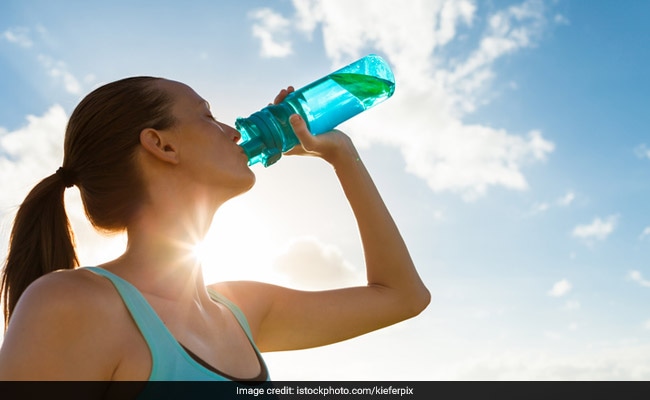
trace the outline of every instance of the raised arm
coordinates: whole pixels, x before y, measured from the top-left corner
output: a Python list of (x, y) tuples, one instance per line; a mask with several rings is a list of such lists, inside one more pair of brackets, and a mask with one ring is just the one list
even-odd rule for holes
[(399, 231), (349, 137), (338, 131), (316, 136), (310, 135), (305, 123), (298, 115), (293, 115), (290, 121), (302, 145), (287, 153), (295, 155), (310, 155), (322, 158), (333, 166), (357, 221), (362, 242), (366, 265), (367, 286), (315, 292), (297, 291), (276, 286), (249, 282), (241, 282), (215, 286), (240, 305), (249, 318), (258, 345), (263, 351), (286, 350), (319, 346), (347, 339), (390, 325), (419, 314), (429, 303), (430, 295), (418, 274)]
[(400, 313), (411, 307), (412, 316), (418, 313), (429, 303), (429, 293), (418, 275), (408, 250), (398, 229), (352, 142), (347, 135), (339, 131), (335, 131), (324, 137), (312, 136), (307, 129), (306, 125), (298, 115), (293, 115), (291, 122), (302, 144), (302, 149), (297, 149), (296, 153), (302, 152), (323, 158), (333, 166), (344, 192), (356, 218), (363, 246), (368, 286), (387, 292), (386, 296), (394, 296), (404, 305), (394, 312)]

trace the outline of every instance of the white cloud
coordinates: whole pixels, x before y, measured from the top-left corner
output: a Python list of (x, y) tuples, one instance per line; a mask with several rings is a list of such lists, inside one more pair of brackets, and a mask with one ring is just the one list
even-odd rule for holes
[(542, 203), (536, 203), (532, 206), (532, 210), (531, 213), (534, 214), (540, 214), (545, 212), (549, 210), (550, 208), (550, 204), (544, 202)]
[[(650, 379), (650, 360), (647, 355), (650, 350), (650, 345), (646, 344), (633, 345), (620, 345), (586, 349), (581, 346), (575, 346), (571, 352), (562, 352), (552, 348), (530, 351), (507, 349), (494, 349), (477, 355), (470, 359), (462, 359), (446, 365), (444, 376), (439, 377), (439, 380), (521, 381), (575, 381), (646, 380)], [(549, 331), (549, 336), (559, 337)]]
[(644, 158), (650, 159), (650, 150), (647, 146), (646, 144), (641, 144), (634, 149), (636, 156), (643, 159)]
[(543, 336), (550, 340), (557, 341), (563, 339), (563, 335), (561, 333), (553, 331), (545, 331)]
[(33, 46), (33, 42), (29, 34), (30, 33), (29, 29), (22, 27), (18, 27), (16, 28), (8, 29), (2, 33), (1, 37), (9, 42), (17, 45), (24, 48), (29, 48)]
[(432, 214), (433, 219), (436, 221), (441, 221), (445, 220), (446, 216), (444, 211), (440, 210), (434, 210)]
[(53, 106), (40, 117), (32, 115), (27, 116), (27, 125), (14, 131), (10, 132), (0, 128), (0, 179), (0, 185), (3, 189), (0, 193), (0, 204), (19, 204), (27, 193), (25, 188), (30, 188), (41, 179), (53, 173), (60, 164), (63, 156), (62, 146), (67, 117), (65, 112), (60, 105)]
[(650, 281), (644, 279), (640, 271), (636, 270), (633, 270), (629, 272), (628, 277), (639, 284), (644, 287), (650, 287)]
[(556, 203), (560, 206), (564, 206), (565, 207), (570, 205), (575, 199), (575, 195), (572, 191), (568, 191), (562, 198), (557, 199)]
[(594, 239), (599, 240), (605, 240), (614, 230), (618, 219), (618, 215), (612, 215), (603, 220), (597, 216), (590, 224), (576, 226), (571, 234), (578, 238), (588, 240)]
[(77, 78), (68, 70), (67, 66), (64, 62), (56, 60), (44, 55), (39, 55), (38, 60), (43, 67), (44, 67), (49, 75), (62, 83), (66, 91), (69, 93), (78, 95), (81, 94), (83, 89), (81, 84)]
[[(395, 71), (397, 85), (395, 95), (378, 113), (373, 110), (348, 122), (345, 128), (360, 144), (380, 143), (400, 149), (406, 163), (406, 170), (424, 180), (433, 191), (450, 191), (459, 193), (467, 200), (473, 200), (485, 194), (490, 186), (499, 186), (516, 190), (527, 190), (528, 183), (522, 171), (529, 164), (546, 160), (556, 147), (537, 130), (522, 134), (514, 134), (499, 128), (463, 123), (463, 117), (476, 109), (489, 98), (489, 84), (497, 75), (493, 65), (498, 59), (522, 49), (534, 46), (545, 26), (544, 3), (532, 0), (507, 8), (487, 17), (477, 17), (477, 4), (470, 0), (411, 1), (406, 8), (402, 3), (390, 0), (355, 1), (341, 0), (294, 0), (295, 14), (292, 27), (311, 38), (314, 31), (320, 27), (326, 52), (336, 67), (371, 51), (383, 53)], [(467, 35), (460, 34), (470, 27), (483, 30), (481, 38), (455, 60), (441, 56), (443, 48), (457, 46), (467, 49)], [(475, 26), (476, 20), (488, 22), (484, 28)]]
[(561, 297), (565, 295), (572, 289), (572, 285), (571, 284), (568, 280), (564, 279), (560, 281), (556, 282), (548, 293), (549, 296), (556, 297)]
[(571, 311), (576, 311), (580, 309), (581, 307), (581, 303), (575, 300), (570, 300), (566, 302), (564, 306), (564, 310)]
[(558, 207), (567, 207), (573, 202), (575, 198), (575, 194), (569, 190), (565, 195), (561, 197), (556, 199), (553, 203), (545, 202), (538, 202), (533, 204), (530, 214), (534, 215), (543, 213), (549, 210), (553, 207), (557, 206)]
[(277, 58), (285, 57), (292, 53), (292, 46), (290, 41), (286, 38), (289, 31), (290, 21), (281, 15), (268, 8), (256, 9), (250, 13), (250, 17), (255, 21), (252, 28), (253, 36), (258, 38), (261, 43), (261, 53), (262, 57)]
[[(38, 54), (37, 59), (38, 63), (44, 68), (47, 74), (57, 82), (63, 85), (64, 90), (70, 94), (79, 95), (83, 92), (83, 88), (80, 82), (63, 61), (53, 59), (53, 58), (44, 54)], [(35, 43), (30, 36), (32, 29), (19, 27), (7, 30), (0, 37), (25, 49), (31, 49), (30, 52), (35, 52), (33, 48)], [(38, 44), (47, 46), (52, 40), (47, 31), (43, 26), (39, 25), (33, 29), (38, 35)], [(85, 79), (88, 84), (90, 79), (94, 80), (93, 74), (88, 74)]]
[(642, 240), (648, 237), (650, 237), (650, 226), (647, 226), (642, 232), (639, 238)]
[(561, 25), (570, 25), (570, 23), (569, 19), (565, 16), (561, 14), (556, 14), (553, 18), (553, 20), (556, 24)]
[(274, 260), (273, 265), (275, 270), (287, 276), (295, 287), (303, 289), (328, 289), (336, 287), (343, 287), (357, 284), (364, 284), (363, 275), (356, 271), (352, 264), (344, 259), (341, 252), (337, 247), (325, 244), (314, 238), (306, 237), (296, 239), (290, 243), (285, 251)]
[(467, 112), (473, 111), (477, 105), (478, 97), (482, 92), (476, 90), (485, 86), (495, 75), (492, 65), (499, 58), (522, 49), (534, 46), (536, 39), (542, 31), (545, 21), (543, 3), (533, 0), (523, 2), (496, 13), (487, 18), (488, 26), (480, 41), (479, 45), (466, 60), (450, 71), (443, 72), (448, 85), (456, 86), (460, 91), (458, 99), (460, 108)]

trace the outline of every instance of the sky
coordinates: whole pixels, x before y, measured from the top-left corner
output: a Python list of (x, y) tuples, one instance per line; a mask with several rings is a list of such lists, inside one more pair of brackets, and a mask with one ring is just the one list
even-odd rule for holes
[[(13, 216), (30, 187), (60, 167), (65, 122), (77, 103), (94, 87), (127, 76), (153, 74), (187, 83), (209, 102), (217, 119), (232, 124), (269, 103), (281, 87), (304, 85), (371, 52), (385, 57), (396, 75), (395, 96), (340, 126), (354, 140), (405, 239), (417, 267), (433, 298), (429, 307), (417, 318), (345, 342), (315, 349), (264, 355), (274, 380), (650, 380), (650, 186), (650, 116), (649, 112), (650, 1), (511, 0), (408, 1), (387, 0), (167, 1), (3, 1), (0, 5), (0, 256), (4, 259)], [(364, 284), (363, 257), (354, 219), (330, 167), (318, 159), (284, 157), (269, 169), (256, 164), (257, 186), (221, 207), (201, 249), (206, 280), (255, 279), (308, 290)], [(75, 231), (82, 265), (94, 265), (115, 257), (124, 249), (125, 237), (101, 237), (85, 221), (77, 189), (66, 191), (66, 206)]]

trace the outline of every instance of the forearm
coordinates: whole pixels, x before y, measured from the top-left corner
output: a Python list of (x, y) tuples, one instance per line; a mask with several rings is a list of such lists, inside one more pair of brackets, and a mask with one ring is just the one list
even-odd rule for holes
[(418, 274), (405, 243), (395, 223), (369, 173), (350, 142), (345, 150), (340, 152), (330, 162), (334, 167), (339, 180), (356, 218), (362, 243), (366, 265), (367, 280), (369, 285), (390, 289), (392, 293), (406, 300), (414, 302), (416, 307), (420, 305), (425, 306), (429, 300), (429, 293)]
[(311, 135), (302, 117), (296, 114), (289, 119), (293, 129), (302, 144), (287, 153), (317, 156), (329, 162), (334, 168), (357, 221), (362, 241), (366, 265), (368, 285), (375, 290), (385, 293), (397, 302), (405, 304), (407, 310), (421, 311), (428, 303), (430, 297), (415, 268), (407, 248), (396, 225), (393, 220), (368, 172), (360, 159), (357, 151), (348, 136), (339, 131), (334, 131), (327, 134), (315, 136)]

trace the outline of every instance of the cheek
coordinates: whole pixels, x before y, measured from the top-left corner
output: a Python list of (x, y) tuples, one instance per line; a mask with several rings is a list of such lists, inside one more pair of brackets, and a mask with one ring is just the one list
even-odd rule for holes
[(205, 139), (201, 145), (201, 150), (200, 150), (204, 157), (214, 162), (227, 157), (227, 142), (218, 136), (213, 134), (205, 138)]

